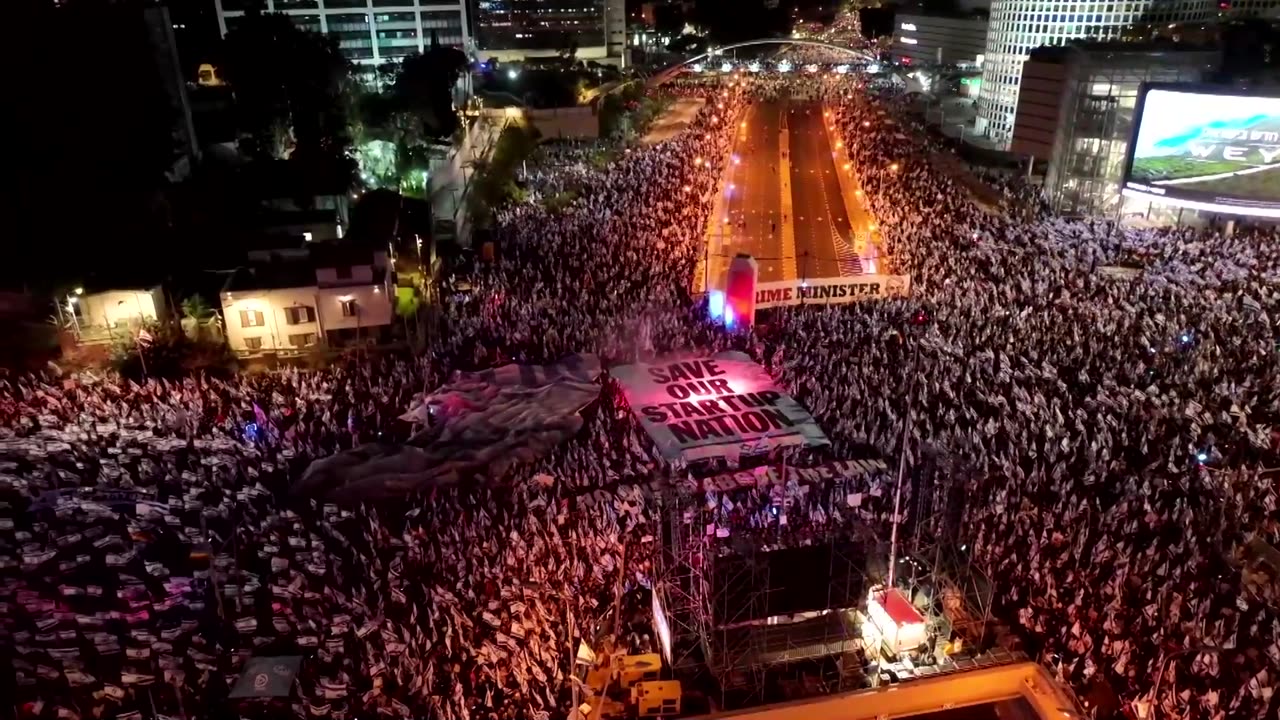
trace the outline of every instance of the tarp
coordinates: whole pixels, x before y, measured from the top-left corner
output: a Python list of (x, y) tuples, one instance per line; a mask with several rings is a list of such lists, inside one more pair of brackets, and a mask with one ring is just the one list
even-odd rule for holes
[(496, 477), (504, 474), (515, 463), (531, 461), (546, 453), (550, 448), (577, 433), (583, 422), (579, 412), (599, 396), (600, 363), (596, 356), (578, 354), (546, 366), (512, 364), (481, 372), (463, 373), (431, 395), (420, 398), (400, 419), (427, 425), (404, 445), (369, 444), (313, 462), (293, 489), (297, 493), (355, 500), (395, 497), (437, 485), (453, 483), (467, 473), (484, 472)]
[(617, 368), (611, 373), (622, 385), (629, 403), (663, 455), (667, 459), (690, 461), (704, 458), (759, 453), (774, 447), (797, 444), (812, 447), (829, 445), (829, 441), (805, 408), (777, 387), (761, 367), (743, 352), (729, 351), (709, 356), (684, 359), (666, 359), (653, 364), (633, 364)]
[(302, 660), (302, 656), (276, 656), (272, 657), (255, 657), (250, 659), (229, 695), (231, 699), (254, 698), (288, 698), (291, 694), (294, 680), (298, 674)]

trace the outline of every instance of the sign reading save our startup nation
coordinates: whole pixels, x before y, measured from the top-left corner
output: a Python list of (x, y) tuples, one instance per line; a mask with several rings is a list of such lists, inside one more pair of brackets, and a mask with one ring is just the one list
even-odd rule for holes
[(712, 457), (763, 452), (773, 447), (801, 444), (811, 447), (829, 445), (829, 441), (806, 409), (776, 386), (760, 365), (741, 352), (729, 351), (702, 358), (664, 360), (654, 364), (634, 364), (615, 368), (611, 373), (623, 387), (628, 401), (665, 458), (689, 461)]

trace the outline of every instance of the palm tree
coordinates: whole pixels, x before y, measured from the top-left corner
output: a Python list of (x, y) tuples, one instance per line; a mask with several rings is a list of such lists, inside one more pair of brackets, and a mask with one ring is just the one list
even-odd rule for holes
[(202, 296), (198, 295), (192, 295), (183, 300), (181, 304), (183, 313), (185, 317), (191, 318), (199, 322), (203, 322), (209, 319), (213, 314), (213, 310)]

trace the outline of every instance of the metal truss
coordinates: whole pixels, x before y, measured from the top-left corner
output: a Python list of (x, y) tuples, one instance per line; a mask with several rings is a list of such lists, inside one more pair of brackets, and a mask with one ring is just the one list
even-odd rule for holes
[(989, 577), (973, 563), (963, 532), (963, 522), (969, 502), (978, 500), (968, 496), (967, 474), (962, 466), (927, 446), (912, 476), (914, 491), (911, 522), (912, 534), (907, 587), (915, 604), (926, 606), (930, 632), (944, 642), (956, 633), (981, 651), (986, 649), (993, 636), (991, 629), (993, 585)]

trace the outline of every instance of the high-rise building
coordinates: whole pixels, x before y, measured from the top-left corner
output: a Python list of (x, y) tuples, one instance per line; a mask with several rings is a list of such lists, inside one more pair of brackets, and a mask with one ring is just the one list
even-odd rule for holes
[(481, 54), (509, 60), (574, 52), (577, 57), (587, 59), (620, 58), (626, 41), (625, 0), (472, 0), (475, 23), (476, 44)]
[(1215, 0), (992, 0), (980, 93), (977, 104), (976, 130), (1005, 147), (1012, 137), (1023, 64), (1033, 48), (1061, 45), (1072, 39), (1108, 40), (1131, 36), (1135, 27), (1184, 22), (1206, 22), (1217, 18), (1222, 3)]
[(377, 65), (429, 49), (433, 40), (441, 45), (459, 48), (465, 52), (471, 50), (467, 18), (467, 0), (215, 0), (220, 29), (223, 35), (234, 29), (248, 11), (276, 12), (285, 14), (299, 27), (327, 35), (337, 40), (344, 55), (356, 63)]

